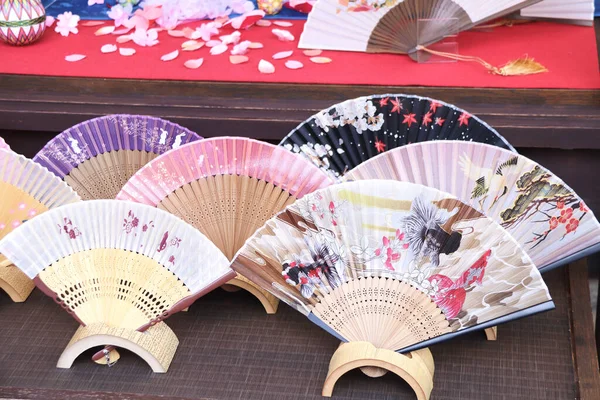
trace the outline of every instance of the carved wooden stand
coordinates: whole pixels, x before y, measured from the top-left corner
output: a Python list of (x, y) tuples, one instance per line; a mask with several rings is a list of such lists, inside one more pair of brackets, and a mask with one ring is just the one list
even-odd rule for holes
[(428, 349), (418, 350), (405, 355), (386, 349), (379, 349), (368, 342), (343, 342), (331, 358), (328, 374), (323, 387), (322, 396), (331, 397), (335, 385), (338, 379), (347, 372), (356, 368), (361, 368), (362, 372), (371, 377), (380, 377), (389, 371), (397, 375), (408, 383), (415, 392), (418, 400), (428, 400), (433, 387), (434, 363), (431, 353)]
[(267, 314), (275, 314), (278, 308), (279, 300), (268, 292), (260, 288), (244, 277), (238, 274), (237, 277), (229, 281), (225, 285), (221, 286), (223, 289), (230, 292), (234, 292), (238, 290), (243, 289), (249, 292), (259, 300), (263, 306)]
[(496, 326), (489, 328), (485, 329), (485, 332), (487, 340), (492, 341), (496, 341), (498, 336), (497, 329), (498, 329), (497, 326)]
[[(57, 364), (57, 368), (70, 368), (77, 357), (82, 353), (90, 348), (109, 345), (124, 348), (136, 354), (146, 361), (155, 373), (165, 373), (168, 369), (179, 343), (174, 333), (163, 321), (143, 332), (120, 328), (110, 327), (99, 323), (86, 326), (80, 326), (60, 357)], [(99, 364), (112, 364), (120, 357), (116, 350), (111, 350), (104, 359), (98, 360)]]
[(6, 260), (0, 264), (0, 288), (6, 292), (14, 302), (24, 302), (33, 290), (35, 285), (23, 272), (16, 267), (12, 265), (10, 261)]

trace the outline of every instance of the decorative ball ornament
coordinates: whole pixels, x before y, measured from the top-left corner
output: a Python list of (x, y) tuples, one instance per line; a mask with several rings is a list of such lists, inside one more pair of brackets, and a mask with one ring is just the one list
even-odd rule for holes
[(26, 45), (32, 43), (40, 38), (44, 32), (46, 27), (45, 23), (46, 17), (45, 9), (40, 0), (0, 0), (0, 39), (5, 42), (11, 45)]
[(266, 14), (271, 15), (278, 14), (276, 13), (280, 12), (283, 6), (283, 0), (257, 0), (257, 4), (259, 9), (263, 10)]

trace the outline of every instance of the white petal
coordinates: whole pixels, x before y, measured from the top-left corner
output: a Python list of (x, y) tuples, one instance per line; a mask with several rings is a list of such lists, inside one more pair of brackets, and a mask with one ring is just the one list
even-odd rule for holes
[(73, 54), (71, 55), (67, 55), (65, 58), (66, 61), (71, 62), (76, 62), (84, 59), (87, 56), (80, 54)]
[(304, 65), (300, 62), (295, 60), (288, 60), (287, 62), (286, 60), (285, 66), (289, 69), (295, 70), (298, 69), (303, 68)]
[(293, 54), (293, 51), (282, 51), (284, 52), (279, 52), (273, 55), (272, 58), (277, 60), (279, 59), (283, 59), (289, 57)]
[(96, 30), (94, 34), (97, 36), (107, 35), (112, 33), (115, 29), (115, 28), (114, 24), (113, 26), (105, 26), (97, 30)]
[(251, 42), (249, 46), (247, 46), (251, 49), (259, 49), (264, 47), (262, 43), (258, 42)]
[(219, 40), (211, 40), (207, 42), (206, 41), (206, 46), (211, 48), (222, 44), (223, 43)]
[(131, 56), (135, 54), (136, 52), (136, 50), (132, 48), (119, 48), (119, 51), (120, 55), (125, 56)]
[(295, 38), (289, 31), (285, 30), (277, 29), (273, 29), (272, 32), (274, 34), (278, 37), (279, 40), (284, 41), (293, 41), (296, 39)]
[(212, 55), (218, 55), (223, 53), (227, 51), (229, 46), (222, 44), (211, 48), (210, 53)]
[(277, 20), (272, 22), (274, 23), (272, 24), (282, 27), (292, 27), (293, 25), (293, 24), (287, 21), (281, 21)]
[(104, 53), (112, 53), (117, 51), (117, 46), (113, 44), (106, 44), (101, 47), (101, 52)]
[(308, 56), (309, 57), (313, 57), (321, 55), (322, 51), (322, 50), (313, 49), (311, 50), (305, 50), (303, 51), (304, 55)]
[(332, 61), (330, 58), (326, 57), (313, 57), (309, 59), (314, 63), (321, 64), (331, 63)]
[(174, 37), (184, 37), (186, 33), (180, 30), (170, 30), (166, 32), (169, 34), (167, 35)]
[(184, 63), (184, 66), (190, 69), (196, 69), (200, 67), (203, 63), (203, 58), (199, 58), (201, 59), (195, 59), (189, 60)]
[(173, 60), (178, 57), (179, 53), (178, 49), (174, 51), (169, 53), (162, 56), (161, 55), (161, 60), (164, 61), (169, 61)]
[(258, 68), (261, 73), (267, 74), (271, 74), (275, 72), (275, 68), (274, 65), (269, 62), (265, 60), (260, 60), (259, 65), (258, 63)]
[(268, 27), (272, 25), (272, 23), (271, 22), (267, 20), (262, 19), (260, 20), (259, 20), (255, 23), (257, 26)]

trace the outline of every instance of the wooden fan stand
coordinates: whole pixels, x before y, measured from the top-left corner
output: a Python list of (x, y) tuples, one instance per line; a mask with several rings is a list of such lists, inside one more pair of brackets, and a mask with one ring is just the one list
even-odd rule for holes
[(375, 378), (385, 375), (388, 371), (397, 375), (408, 383), (417, 395), (417, 400), (428, 400), (433, 388), (434, 362), (431, 352), (427, 348), (411, 352), (407, 354), (401, 354), (391, 350), (377, 348), (369, 342), (350, 342), (342, 343), (333, 355), (330, 362), (328, 374), (323, 387), (322, 396), (331, 397), (335, 385), (339, 378), (352, 369), (359, 368), (368, 376)]
[[(57, 362), (57, 368), (70, 368), (77, 357), (87, 350), (96, 347), (103, 347), (107, 345), (124, 348), (136, 354), (148, 363), (154, 373), (166, 373), (169, 367), (179, 343), (175, 334), (163, 321), (142, 332), (121, 328), (111, 327), (101, 323), (97, 323), (79, 327)], [(111, 350), (106, 359), (99, 360), (98, 364), (112, 364), (120, 357), (115, 350)]]
[(35, 288), (35, 283), (31, 280), (22, 272), (18, 268), (13, 266), (9, 260), (6, 260), (0, 263), (0, 288), (6, 292), (14, 302), (24, 302)]
[(275, 314), (277, 310), (279, 302), (277, 298), (238, 274), (237, 277), (229, 281), (220, 288), (229, 292), (234, 292), (243, 289), (249, 292), (261, 302), (267, 314)]

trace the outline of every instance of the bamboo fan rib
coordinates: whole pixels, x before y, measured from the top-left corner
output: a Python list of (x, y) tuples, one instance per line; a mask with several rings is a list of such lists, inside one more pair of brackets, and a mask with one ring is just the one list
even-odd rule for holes
[[(43, 290), (70, 311), (83, 325), (99, 322), (115, 327), (140, 329), (186, 307), (199, 296), (228, 280), (234, 275), (226, 258), (208, 239), (194, 228), (173, 215), (146, 205), (114, 200), (94, 200), (69, 205), (47, 212), (28, 223), (18, 228), (0, 242), (0, 251), (5, 254)], [(32, 243), (26, 249), (21, 243)]]
[(367, 180), (334, 185), (305, 196), (271, 219), (247, 241), (234, 260), (232, 268), (309, 317), (314, 322), (343, 340), (371, 342), (381, 349), (400, 350), (425, 345), (461, 332), (484, 328), (500, 320), (509, 320), (552, 308), (550, 296), (538, 270), (518, 244), (501, 226), (449, 194), (417, 184), (379, 180)]
[(349, 170), (380, 153), (412, 143), (439, 140), (457, 140), (479, 142), (501, 147), (516, 152), (514, 148), (497, 132), (483, 121), (463, 110), (439, 101), (422, 97), (398, 94), (384, 94), (353, 99), (337, 104), (314, 115), (299, 125), (284, 138), (279, 145), (293, 152), (303, 156), (338, 180)]
[(108, 115), (81, 123), (61, 133), (53, 139), (35, 156), (34, 160), (43, 165), (78, 191), (83, 199), (113, 199), (130, 177), (140, 168), (158, 155), (189, 142), (201, 139), (197, 134), (171, 122), (153, 117), (129, 115)]
[(451, 34), (468, 29), (475, 25), (503, 16), (529, 5), (539, 2), (540, 0), (389, 0), (356, 1), (319, 0), (309, 15), (299, 42), (299, 47), (319, 49), (370, 52), (410, 53), (415, 51), (418, 45), (426, 46), (436, 42)]
[[(0, 150), (0, 191), (2, 198), (0, 205), (0, 239), (25, 222), (49, 209), (80, 201), (80, 197), (72, 189), (42, 166), (5, 148)], [(1, 285), (9, 294), (14, 301), (23, 301), (27, 298), (34, 286), (33, 282), (8, 260), (5, 254), (0, 254), (0, 281), (5, 282)], [(30, 240), (26, 240), (20, 244), (25, 248), (29, 248)]]
[(522, 247), (541, 271), (546, 271), (598, 250), (600, 242), (600, 224), (579, 196), (557, 176), (533, 161), (500, 148), (483, 144), (447, 141), (412, 144), (380, 155), (358, 166), (346, 175), (347, 180), (380, 179), (390, 179), (426, 185), (452, 194), (494, 220), (503, 227)]

